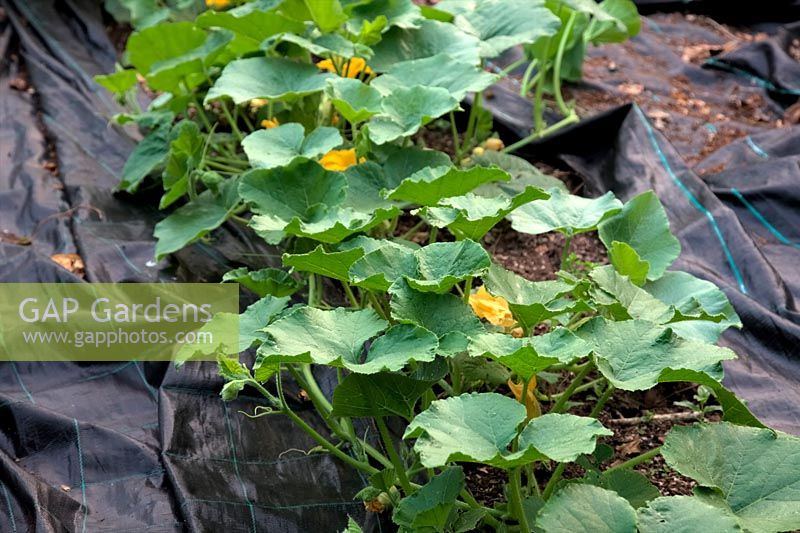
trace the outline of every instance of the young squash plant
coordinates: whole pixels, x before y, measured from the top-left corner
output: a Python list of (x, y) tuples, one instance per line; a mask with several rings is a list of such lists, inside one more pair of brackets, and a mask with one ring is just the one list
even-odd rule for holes
[[(800, 440), (766, 429), (722, 383), (722, 363), (736, 354), (714, 344), (725, 329), (742, 325), (724, 294), (714, 284), (668, 268), (681, 252), (657, 196), (648, 191), (623, 204), (610, 193), (594, 200), (571, 195), (559, 181), (541, 174), (523, 159), (490, 150), (480, 95), (498, 77), (483, 70), (483, 63), (512, 47), (556, 38), (561, 23), (543, 0), (446, 1), (422, 10), (409, 0), (344, 1), (255, 0), (226, 11), (207, 11), (191, 22), (163, 23), (132, 34), (126, 51), (130, 68), (98, 79), (135, 108), (137, 79), (158, 94), (148, 108), (117, 116), (118, 122), (134, 122), (147, 132), (124, 168), (120, 188), (132, 193), (160, 174), (161, 206), (173, 210), (156, 227), (156, 259), (175, 252), (232, 219), (283, 250), (284, 269), (233, 270), (222, 280), (240, 283), (261, 298), (238, 317), (240, 344), (216, 347), (226, 402), (254, 390), (268, 401), (251, 416), (287, 416), (326, 452), (367, 476), (369, 483), (357, 496), (373, 511), (385, 510), (402, 531), (467, 531), (487, 527), (500, 531), (660, 531), (691, 522), (713, 531), (779, 531), (800, 527), (796, 503), (800, 474), (795, 461), (769, 479), (769, 499), (761, 480), (768, 461), (800, 457)], [(612, 434), (596, 417), (617, 391), (638, 391), (675, 381), (703, 384), (721, 405), (723, 422), (675, 429), (662, 446), (609, 468), (607, 447), (597, 441)], [(516, 231), (534, 234), (558, 230), (566, 236), (562, 267), (555, 280), (531, 282), (495, 263), (480, 241), (505, 218)], [(673, 469), (698, 481), (694, 497), (664, 497), (633, 467), (661, 454)], [(505, 502), (490, 507), (476, 500), (465, 481), (463, 463), (485, 464), (506, 472)], [(569, 249), (573, 235), (597, 230), (612, 264), (574, 266)], [(449, 120), (452, 154), (425, 148), (420, 132), (442, 116)], [(289, 378), (305, 392), (327, 429), (314, 429), (286, 397)], [(547, 395), (538, 382), (558, 375), (569, 383), (557, 394)], [(455, 118), (468, 93), (474, 98), (462, 129)], [(565, 468), (573, 462), (585, 468), (584, 478), (564, 480)], [(327, 395), (318, 381), (321, 371), (333, 376), (336, 388)], [(218, 315), (207, 328), (230, 326), (232, 317)], [(247, 350), (256, 353), (253, 364), (242, 364), (238, 355)], [(462, 157), (481, 142), (487, 149)]]

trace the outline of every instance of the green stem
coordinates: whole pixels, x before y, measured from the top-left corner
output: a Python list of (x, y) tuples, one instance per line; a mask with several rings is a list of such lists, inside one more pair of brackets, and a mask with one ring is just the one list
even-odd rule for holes
[(493, 511), (482, 506), (474, 497), (467, 488), (463, 488), (460, 495), (465, 502), (473, 509), (482, 509), (487, 511), (483, 519), (486, 524), (496, 529), (500, 526), (500, 522), (488, 511)]
[(430, 230), (430, 232), (428, 242), (430, 244), (435, 243), (437, 239), (438, 235), (438, 227), (434, 226), (432, 226)]
[(385, 448), (394, 467), (395, 472), (402, 488), (407, 495), (413, 493), (414, 491), (406, 474), (406, 470), (396, 449), (391, 435), (385, 422), (383, 417), (374, 417)]
[(356, 308), (360, 307), (359, 303), (353, 292), (348, 282), (342, 281), (342, 285), (345, 293), (347, 297), (350, 302), (352, 307)]
[(544, 107), (544, 102), (543, 98), (544, 94), (544, 84), (546, 80), (548, 67), (546, 64), (541, 66), (536, 84), (536, 89), (534, 95), (533, 109), (534, 117), (534, 133), (539, 134), (545, 129), (545, 125), (543, 117)]
[(531, 82), (531, 77), (538, 64), (538, 60), (534, 59), (533, 58), (526, 69), (521, 82), (520, 92), (520, 96), (525, 97), (529, 91), (531, 86), (535, 83), (536, 78)]
[(528, 60), (524, 57), (510, 64), (501, 70), (498, 74), (503, 77), (508, 75), (511, 72), (526, 62)]
[(226, 101), (221, 101), (220, 106), (226, 118), (231, 126), (233, 132), (241, 144), (244, 137), (239, 129), (236, 121), (228, 109)]
[(418, 231), (422, 227), (427, 223), (423, 220), (421, 220), (417, 223), (399, 238), (406, 240), (410, 240)]
[(456, 125), (455, 115), (454, 111), (451, 110), (449, 114), (450, 119), (451, 133), (453, 139), (453, 143), (456, 161), (456, 162), (460, 161), (461, 157), (460, 141)]
[(357, 460), (345, 453), (325, 438), (310, 426), (287, 406), (284, 409), (284, 413), (297, 425), (324, 448), (341, 460), (349, 465), (370, 475), (378, 473), (378, 469), (368, 464)]
[(521, 477), (520, 473), (522, 468), (518, 467), (511, 470), (509, 474), (510, 479), (509, 492), (510, 505), (514, 510), (514, 514), (519, 522), (520, 529), (522, 533), (530, 533), (530, 528), (524, 510), (521, 493)]
[(474, 96), (469, 115), (467, 130), (464, 136), (460, 151), (461, 154), (465, 153), (473, 139), (477, 122), (478, 113), (481, 106), (481, 99), (482, 93), (478, 92)]
[(595, 418), (598, 416), (607, 402), (611, 397), (615, 391), (615, 387), (610, 382), (608, 386), (600, 397), (594, 407), (589, 416)]
[(559, 463), (552, 475), (545, 488), (542, 494), (543, 499), (548, 500), (562, 476), (564, 471), (566, 467), (566, 463)]
[(535, 131), (526, 137), (509, 146), (505, 147), (502, 151), (504, 153), (509, 153), (529, 144), (537, 139), (542, 138), (552, 133), (565, 126), (578, 121), (579, 117), (573, 113), (564, 119), (540, 131)]
[(316, 299), (316, 294), (317, 290), (316, 283), (316, 275), (310, 274), (308, 278), (308, 305), (313, 307)]
[(373, 309), (383, 318), (389, 322), (389, 317), (375, 294), (371, 292), (368, 292), (368, 296), (372, 305)]
[(245, 169), (233, 167), (227, 164), (218, 162), (218, 161), (211, 159), (206, 159), (205, 164), (211, 167), (221, 170), (238, 174), (242, 173)]
[(560, 266), (560, 270), (565, 270), (565, 266), (566, 266), (569, 258), (570, 252), (570, 248), (573, 237), (572, 233), (568, 233), (565, 235), (565, 239), (562, 251)]
[(554, 405), (551, 407), (550, 412), (554, 413), (558, 413), (563, 411), (569, 399), (575, 392), (578, 387), (584, 379), (594, 368), (594, 364), (588, 364), (578, 372), (571, 383), (560, 396)]
[(632, 458), (626, 461), (608, 469), (605, 472), (629, 468), (633, 467), (652, 459), (661, 453), (661, 447), (659, 446)]
[(571, 114), (572, 110), (565, 104), (561, 90), (561, 68), (566, 45), (576, 20), (578, 12), (574, 11), (570, 16), (563, 31), (558, 47), (553, 69), (553, 89), (556, 102), (563, 115), (567, 116)]
[(468, 304), (471, 293), (473, 279), (470, 275), (465, 281), (464, 286), (464, 290), (463, 299), (464, 303)]
[[(577, 387), (573, 393), (574, 394), (580, 393), (591, 389), (600, 383), (606, 380), (604, 377), (601, 377), (588, 382), (581, 385)], [(556, 393), (549, 397), (552, 399), (557, 400), (563, 393)]]

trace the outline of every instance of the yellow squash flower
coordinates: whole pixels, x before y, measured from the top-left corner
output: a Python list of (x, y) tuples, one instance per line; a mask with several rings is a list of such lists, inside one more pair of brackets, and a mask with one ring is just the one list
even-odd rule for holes
[(317, 63), (317, 66), (321, 69), (350, 78), (356, 78), (363, 72), (368, 75), (373, 73), (371, 68), (366, 65), (366, 61), (362, 58), (354, 57), (349, 60), (342, 60), (340, 64), (343, 69), (346, 67), (346, 72), (342, 73), (338, 73), (332, 59), (326, 59)]
[(343, 171), (350, 167), (359, 163), (363, 163), (367, 159), (363, 157), (357, 160), (355, 149), (346, 149), (342, 150), (331, 150), (322, 157), (319, 162), (325, 169), (333, 171)]
[(261, 121), (261, 126), (266, 129), (270, 129), (278, 127), (280, 123), (277, 118), (273, 118), (271, 119), (265, 119)]
[(541, 416), (541, 407), (535, 395), (536, 379), (534, 375), (529, 382), (525, 401), (523, 402), (522, 397), (523, 383), (517, 383), (509, 379), (507, 383), (511, 391), (514, 395), (518, 402), (525, 404), (527, 415), (527, 420)]
[(479, 317), (485, 319), (494, 325), (508, 328), (514, 326), (516, 322), (513, 317), (506, 300), (501, 297), (493, 297), (482, 285), (477, 291), (469, 296), (469, 303), (474, 313)]
[(219, 10), (225, 9), (231, 5), (231, 0), (204, 0), (207, 7), (212, 9)]

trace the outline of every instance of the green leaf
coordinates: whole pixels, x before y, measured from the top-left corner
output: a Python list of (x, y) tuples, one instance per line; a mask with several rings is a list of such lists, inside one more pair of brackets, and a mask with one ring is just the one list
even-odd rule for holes
[(675, 309), (662, 302), (643, 289), (637, 286), (626, 276), (620, 275), (610, 264), (602, 267), (595, 268), (589, 275), (599, 290), (592, 291), (597, 303), (607, 306), (615, 319), (622, 320), (634, 318), (646, 320), (658, 324), (665, 324), (671, 321), (675, 314)]
[(268, 325), (265, 329), (271, 339), (259, 348), (259, 356), (266, 362), (301, 362), (321, 364), (338, 364), (339, 360), (359, 361), (364, 343), (386, 329), (388, 324), (371, 309), (352, 311), (340, 308), (327, 311), (309, 307), (302, 307)]
[(327, 127), (319, 127), (306, 136), (302, 125), (297, 123), (287, 123), (274, 128), (258, 130), (247, 135), (242, 142), (242, 146), (253, 168), (271, 168), (288, 165), (298, 158), (312, 159), (323, 155), (344, 142), (337, 128)]
[(353, 372), (363, 374), (373, 374), (385, 371), (398, 371), (402, 369), (410, 362), (429, 362), (435, 360), (438, 343), (438, 337), (428, 330), (409, 324), (402, 324), (391, 327), (384, 335), (377, 338), (371, 345), (364, 362), (360, 362), (360, 353), (356, 360), (343, 359), (344, 366)]
[(326, 252), (321, 244), (312, 251), (304, 254), (283, 254), (282, 259), (285, 266), (292, 267), (296, 270), (318, 274), (345, 282), (349, 279), (348, 272), (354, 262), (365, 254), (361, 248), (354, 248), (346, 251)]
[(234, 32), (234, 38), (229, 47), (238, 56), (259, 50), (261, 44), (265, 39), (282, 32), (303, 33), (304, 25), (278, 13), (255, 9), (243, 11), (238, 8), (226, 11), (217, 11), (209, 10), (202, 13), (195, 21), (195, 25), (200, 28), (223, 28)]
[(132, 193), (136, 191), (142, 180), (157, 168), (165, 163), (170, 150), (170, 128), (167, 124), (152, 131), (138, 143), (127, 159), (122, 170), (122, 177), (117, 189)]
[(176, 22), (174, 23), (163, 23), (134, 33), (129, 37), (126, 47), (128, 61), (142, 74), (148, 74), (153, 66), (161, 62), (167, 62), (183, 55), (203, 45), (207, 36), (206, 32), (196, 27), (190, 22)]
[(219, 30), (208, 33), (187, 22), (159, 24), (134, 33), (128, 40), (127, 49), (128, 60), (144, 75), (151, 89), (166, 92), (181, 93), (192, 88), (205, 79), (204, 66), (211, 64), (215, 58), (233, 38), (233, 33), (226, 30)]
[(705, 531), (717, 533), (735, 533), (743, 531), (737, 519), (730, 511), (704, 502), (699, 498), (687, 496), (659, 497), (653, 500), (645, 507), (639, 509), (637, 513), (640, 533), (688, 533), (698, 531)]
[(354, 6), (349, 9), (349, 19), (347, 23), (347, 29), (352, 33), (359, 33), (365, 24), (382, 17), (385, 21), (385, 28), (396, 26), (403, 28), (413, 28), (420, 22), (422, 18), (418, 7), (410, 0), (373, 0), (365, 2), (355, 2)]
[(341, 533), (363, 533), (363, 531), (359, 524), (355, 521), (352, 517), (348, 516), (348, 523), (346, 528)]
[(155, 258), (157, 262), (165, 256), (179, 250), (188, 244), (200, 238), (221, 225), (239, 204), (239, 198), (236, 193), (237, 185), (236, 180), (229, 180), (221, 189), (220, 194), (215, 194), (210, 190), (204, 191), (195, 199), (179, 208), (157, 224), (154, 230), (154, 235), (157, 240), (155, 248)]
[(511, 442), (518, 435), (517, 429), (526, 419), (526, 407), (513, 399), (496, 393), (470, 393), (432, 402), (428, 409), (416, 416), (407, 427), (404, 438), (417, 438), (413, 448), (420, 456), (421, 463), (427, 467), (439, 467), (453, 461), (478, 462), (502, 468), (511, 468), (537, 460), (548, 459), (562, 462), (574, 460), (579, 454), (590, 453), (594, 450), (597, 436), (613, 434), (594, 419), (566, 414), (547, 414), (530, 421), (519, 435), (519, 450), (513, 453), (509, 449)]
[(295, 3), (304, 6), (308, 13), (310, 18), (322, 32), (330, 32), (336, 30), (347, 20), (347, 16), (344, 12), (339, 0), (286, 0), (282, 6), (283, 9), (293, 9), (289, 4)]
[(717, 379), (721, 379), (721, 361), (737, 357), (731, 350), (713, 345), (684, 339), (676, 336), (671, 328), (659, 325), (643, 320), (633, 320), (614, 322), (599, 318), (595, 318), (579, 329), (578, 335), (594, 345), (595, 358), (599, 370), (613, 385), (624, 390), (646, 390), (657, 384), (662, 373), (667, 370), (679, 370), (683, 369), (704, 372)]
[(645, 283), (650, 266), (648, 262), (641, 259), (636, 251), (627, 243), (617, 241), (613, 241), (608, 251), (609, 258), (616, 271), (625, 276), (629, 277), (632, 282), (639, 286)]
[(546, 191), (553, 188), (558, 188), (568, 193), (566, 185), (559, 179), (544, 174), (532, 164), (520, 157), (509, 154), (487, 150), (481, 155), (471, 155), (472, 162), (479, 166), (488, 167), (498, 167), (509, 173), (513, 179), (509, 182), (498, 182), (482, 186), (477, 193), (488, 197), (499, 196), (514, 197), (528, 187), (537, 187)]
[(465, 241), (436, 243), (414, 250), (400, 244), (390, 243), (368, 253), (354, 263), (350, 270), (350, 280), (353, 284), (374, 290), (386, 291), (398, 278), (405, 277), (410, 287), (418, 291), (444, 293), (449, 291), (458, 282), (483, 274), (490, 266), (490, 258), (482, 246), (472, 241)]
[(276, 243), (284, 233), (312, 238), (321, 242), (336, 243), (355, 233), (365, 231), (398, 213), (399, 209), (389, 204), (365, 211), (355, 210), (346, 198), (347, 176), (341, 173), (328, 171), (315, 162), (299, 159), (288, 166), (250, 171), (243, 176), (239, 191), (242, 199), (251, 204), (255, 214), (250, 223), (252, 228), (270, 242)]
[(517, 208), (534, 200), (543, 199), (548, 197), (547, 193), (536, 187), (530, 186), (517, 195), (511, 198), (479, 196), (471, 193), (461, 196), (442, 199), (439, 207), (429, 207), (421, 210), (420, 214), (433, 225), (439, 227), (448, 227), (453, 234), (459, 239), (470, 239), (478, 241), (506, 216)]
[(560, 27), (560, 20), (546, 8), (544, 0), (485, 0), (478, 2), (471, 0), (446, 0), (436, 5), (438, 9), (455, 14), (454, 24), (463, 31), (479, 38), (481, 42), (481, 56), (488, 58), (496, 57), (506, 50), (518, 45), (532, 43), (540, 38), (554, 35)]
[(381, 94), (375, 89), (357, 79), (336, 77), (328, 80), (326, 91), (336, 109), (349, 123), (356, 124), (362, 122), (377, 114), (381, 111)]
[(626, 500), (612, 491), (591, 485), (581, 484), (568, 484), (550, 498), (539, 512), (536, 522), (537, 530), (548, 533), (636, 533), (636, 512)]
[(601, 15), (597, 17), (598, 23), (591, 27), (586, 39), (595, 44), (623, 42), (639, 33), (641, 28), (641, 20), (635, 3), (631, 0), (604, 0), (599, 6)]
[(391, 179), (385, 172), (381, 166), (371, 161), (351, 166), (344, 171), (347, 182), (347, 192), (343, 206), (362, 212), (369, 212), (379, 209), (390, 209), (399, 205), (398, 203), (384, 198), (383, 191), (392, 185)]
[(223, 275), (222, 282), (235, 282), (247, 288), (260, 297), (269, 295), (277, 297), (289, 296), (297, 291), (303, 284), (294, 279), (289, 273), (275, 268), (267, 268), (255, 271), (249, 271), (247, 267), (242, 267), (228, 272)]
[[(406, 61), (392, 65), (385, 74), (373, 80), (371, 85), (385, 95), (389, 94), (399, 87), (412, 87), (416, 86), (431, 87), (439, 87), (447, 90), (449, 94), (458, 101), (462, 101), (468, 92), (479, 92), (486, 88), (496, 80), (496, 76), (485, 71), (476, 65), (456, 60), (445, 54), (439, 54), (431, 57)], [(441, 67), (447, 64), (447, 68)]]
[(170, 148), (165, 168), (162, 175), (162, 182), (166, 192), (160, 201), (159, 208), (164, 209), (185, 195), (187, 191), (190, 174), (194, 172), (201, 163), (205, 141), (197, 124), (189, 120), (182, 120), (173, 129), (171, 136)]
[(390, 93), (384, 96), (381, 103), (381, 112), (369, 120), (368, 127), (370, 140), (379, 145), (404, 137), (410, 136), (432, 120), (458, 107), (459, 103), (446, 89), (435, 87), (414, 86), (409, 88), (403, 87), (397, 87)]
[(285, 58), (265, 57), (254, 57), (231, 62), (224, 69), (221, 75), (207, 93), (205, 100), (207, 102), (224, 97), (231, 97), (236, 105), (256, 98), (281, 99), (292, 101), (303, 96), (323, 91), (326, 85), (326, 80), (333, 75), (322, 72), (315, 65), (295, 62)]
[(479, 53), (480, 41), (473, 36), (456, 29), (453, 25), (431, 20), (421, 20), (418, 28), (406, 29), (395, 27), (386, 32), (380, 42), (373, 47), (374, 54), (370, 61), (370, 66), (378, 72), (385, 71), (395, 64), (404, 61), (419, 59), (445, 54), (460, 62), (476, 65), (480, 63)]
[(390, 188), (395, 188), (405, 179), (428, 167), (452, 167), (452, 163), (449, 156), (445, 153), (434, 150), (426, 150), (415, 148), (396, 148), (392, 145), (386, 145), (380, 148), (387, 149), (391, 149), (387, 158), (383, 165), (384, 171), (388, 181), (392, 184)]
[(400, 323), (414, 324), (433, 332), (440, 338), (440, 353), (455, 353), (466, 350), (468, 337), (480, 334), (485, 331), (479, 320), (463, 300), (452, 294), (439, 294), (427, 292), (420, 292), (411, 288), (405, 280), (398, 280), (389, 290), (391, 297), (390, 305), (392, 317)]
[(599, 475), (596, 484), (601, 487), (615, 492), (624, 498), (635, 508), (639, 508), (645, 505), (650, 501), (660, 496), (660, 492), (658, 488), (650, 482), (646, 476), (634, 470), (624, 469), (617, 470), (607, 470)]
[(475, 336), (470, 339), (469, 354), (473, 357), (490, 357), (503, 364), (524, 380), (528, 380), (541, 371), (556, 363), (568, 363), (577, 358), (587, 356), (593, 347), (565, 328), (558, 328), (548, 333), (540, 336), (521, 338), (517, 338), (501, 333), (487, 333)]
[(248, 349), (256, 342), (260, 343), (267, 338), (262, 329), (267, 325), (280, 313), (285, 309), (289, 301), (289, 297), (280, 297), (266, 296), (247, 307), (245, 311), (239, 315), (239, 353)]
[(621, 202), (614, 197), (613, 193), (609, 192), (599, 198), (591, 199), (569, 194), (560, 189), (551, 189), (549, 199), (532, 202), (514, 211), (509, 217), (513, 227), (516, 231), (535, 235), (556, 230), (566, 234), (573, 234), (582, 233), (594, 230), (600, 222), (618, 212), (622, 206)]
[(126, 70), (119, 70), (113, 73), (106, 75), (98, 75), (93, 78), (99, 84), (111, 92), (117, 94), (123, 94), (135, 86), (137, 82), (136, 71), (131, 69)]
[(345, 377), (334, 390), (332, 404), (333, 408), (332, 415), (346, 417), (374, 417), (397, 416), (408, 418), (413, 417), (415, 404), (431, 387), (432, 383), (428, 381), (417, 380), (400, 374), (390, 373), (379, 373), (377, 374), (350, 374)]
[(695, 492), (708, 503), (717, 506), (726, 504), (739, 519), (744, 530), (755, 532), (792, 531), (800, 527), (800, 438), (766, 429), (741, 427), (724, 422), (715, 424), (675, 427), (668, 434), (662, 450), (666, 462), (680, 473), (697, 481), (701, 488)]
[(474, 167), (468, 170), (461, 170), (450, 167), (440, 166), (441, 167), (423, 168), (406, 178), (394, 189), (386, 193), (387, 198), (397, 200), (403, 200), (417, 204), (427, 206), (437, 205), (444, 198), (462, 196), (483, 184), (495, 181), (507, 181), (511, 178), (505, 171), (495, 168)]
[(465, 488), (465, 476), (461, 467), (455, 466), (446, 469), (441, 473), (433, 477), (430, 481), (417, 491), (401, 500), (394, 511), (392, 517), (394, 523), (401, 527), (413, 531), (444, 531), (452, 517), (456, 501), (460, 492)]
[(649, 263), (648, 279), (653, 280), (660, 278), (666, 269), (680, 255), (680, 243), (670, 232), (668, 219), (662, 205), (653, 191), (647, 191), (627, 202), (619, 213), (599, 225), (599, 236), (608, 249), (615, 241), (624, 242), (634, 249), (641, 259)]
[(507, 301), (514, 316), (524, 328), (530, 329), (542, 321), (559, 315), (566, 312), (587, 309), (586, 304), (580, 301), (566, 298), (575, 288), (575, 284), (565, 281), (559, 280), (532, 282), (497, 265), (492, 265), (484, 279), (487, 291), (494, 296), (502, 297)]
[(341, 35), (335, 33), (319, 34), (315, 34), (307, 38), (302, 36), (290, 33), (284, 33), (262, 43), (262, 49), (272, 50), (277, 44), (284, 42), (290, 42), (308, 51), (314, 55), (323, 58), (333, 58), (338, 57), (347, 58), (358, 57), (369, 59), (372, 54), (372, 50), (368, 47), (350, 40)]
[[(661, 301), (674, 307), (686, 319), (672, 325), (674, 331), (684, 338), (709, 342), (716, 342), (724, 330), (730, 327), (741, 327), (741, 321), (724, 293), (713, 283), (697, 278), (686, 272), (666, 272), (657, 280), (648, 282), (643, 288)], [(701, 318), (704, 316), (724, 317), (718, 321), (702, 320), (690, 320), (691, 316)]]
[(607, 429), (596, 419), (568, 414), (548, 413), (530, 420), (519, 436), (518, 443), (519, 448), (523, 450), (533, 447), (541, 454), (550, 459), (559, 462), (574, 462), (580, 455), (594, 453), (597, 438), (601, 436), (610, 436), (614, 433)]

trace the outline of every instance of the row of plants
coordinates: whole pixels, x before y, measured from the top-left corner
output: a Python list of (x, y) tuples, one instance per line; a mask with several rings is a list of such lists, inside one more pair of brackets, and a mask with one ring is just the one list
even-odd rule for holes
[[(200, 239), (213, 239), (211, 232), (225, 222), (239, 224), (282, 250), (283, 269), (233, 270), (223, 280), (239, 283), (261, 298), (238, 316), (218, 315), (206, 328), (223, 328), (239, 322), (239, 346), (216, 346), (225, 401), (256, 392), (267, 401), (250, 416), (287, 416), (326, 452), (365, 475), (370, 483), (357, 495), (371, 510), (388, 512), (401, 531), (627, 531), (784, 531), (799, 527), (800, 440), (765, 428), (722, 383), (722, 363), (736, 354), (714, 344), (725, 329), (742, 325), (725, 296), (715, 285), (669, 267), (681, 252), (658, 198), (650, 191), (623, 203), (609, 193), (593, 200), (572, 195), (562, 183), (507, 152), (480, 103), (499, 76), (486, 71), (487, 62), (515, 46), (527, 46), (542, 74), (530, 86), (558, 79), (586, 44), (634, 32), (614, 11), (629, 1), (445, 0), (434, 8), (417, 6), (409, 0), (255, 0), (224, 11), (205, 11), (192, 21), (159, 23), (131, 35), (121, 71), (97, 79), (131, 109), (115, 121), (135, 124), (146, 133), (124, 167), (120, 190), (163, 188), (160, 207), (170, 212), (155, 228), (157, 260)], [(610, 467), (610, 447), (597, 441), (612, 434), (596, 417), (618, 391), (644, 391), (666, 382), (688, 382), (707, 386), (721, 406), (723, 423), (674, 428), (662, 446)], [(557, 231), (564, 235), (562, 268), (555, 280), (532, 282), (498, 265), (481, 242), (486, 234), (507, 219), (514, 231), (535, 234)], [(693, 497), (665, 497), (633, 467), (660, 454), (673, 469), (699, 483)], [(506, 501), (490, 507), (476, 500), (466, 483), (462, 463), (489, 465), (507, 471)], [(609, 266), (577, 262), (570, 249), (573, 236), (595, 230), (608, 251)], [(322, 433), (294, 410), (283, 389), (291, 377), (305, 391), (326, 429)], [(423, 130), (450, 137), (451, 154), (426, 147)], [(318, 384), (319, 371), (334, 374), (337, 385), (331, 397)], [(138, 109), (137, 91), (144, 85), (155, 97), (146, 109)], [(564, 479), (565, 469), (575, 462), (587, 472), (579, 479)], [(569, 383), (556, 395), (542, 392), (542, 381)], [(254, 351), (254, 364), (242, 364), (239, 354)], [(463, 112), (460, 103), (471, 93), (473, 105)]]

